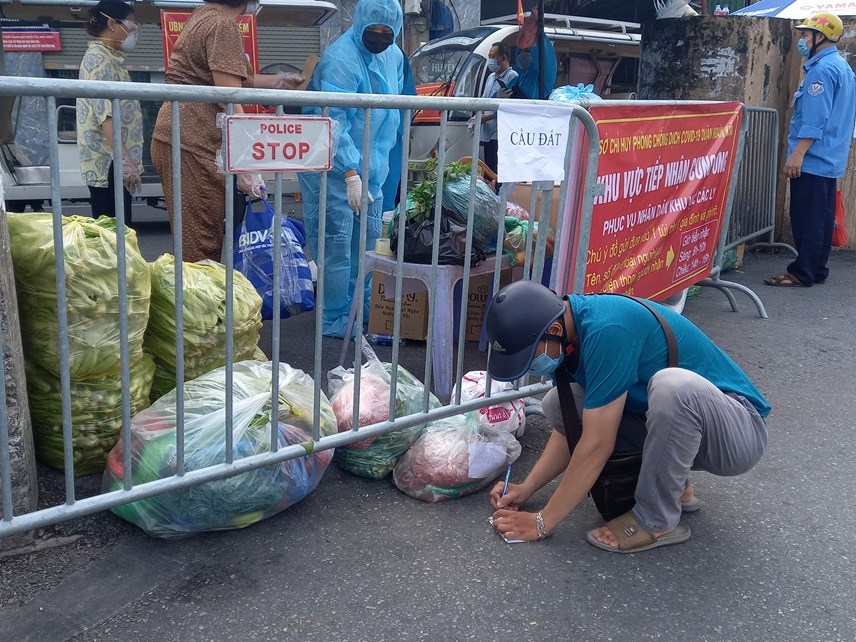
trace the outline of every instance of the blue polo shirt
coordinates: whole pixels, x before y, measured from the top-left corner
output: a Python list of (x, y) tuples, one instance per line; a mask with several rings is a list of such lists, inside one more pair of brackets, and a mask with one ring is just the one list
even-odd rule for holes
[[(652, 313), (641, 304), (626, 297), (609, 295), (572, 295), (568, 296), (580, 344), (578, 368), (569, 373), (585, 392), (583, 407), (591, 409), (601, 407), (627, 393), (625, 412), (645, 414), (648, 408), (647, 384), (654, 374), (668, 364), (666, 338), (659, 323)], [(688, 319), (663, 306), (652, 303), (671, 327), (678, 347), (678, 365), (703, 377), (723, 392), (737, 394), (751, 402), (761, 416), (766, 417), (771, 410), (770, 406), (741, 368)]]
[(834, 46), (819, 52), (804, 64), (805, 75), (794, 97), (794, 107), (788, 135), (788, 156), (792, 153), (799, 139), (815, 139), (805, 156), (801, 170), (806, 173), (829, 178), (839, 178), (844, 175), (856, 117), (856, 82), (853, 71)]

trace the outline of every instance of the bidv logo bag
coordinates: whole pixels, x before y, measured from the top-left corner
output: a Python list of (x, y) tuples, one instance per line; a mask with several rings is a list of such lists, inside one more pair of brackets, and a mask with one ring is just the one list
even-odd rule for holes
[[(275, 213), (269, 202), (263, 198), (264, 210), (254, 212), (252, 200), (248, 200), (245, 216), (235, 240), (234, 267), (248, 279), (262, 298), (262, 317), (266, 320), (273, 319), (274, 255), (274, 243), (273, 228)], [(305, 230), (301, 222), (283, 215), (281, 222), (281, 238), (280, 315), (282, 319), (314, 308), (315, 298), (310, 268), (302, 248), (306, 241)]]

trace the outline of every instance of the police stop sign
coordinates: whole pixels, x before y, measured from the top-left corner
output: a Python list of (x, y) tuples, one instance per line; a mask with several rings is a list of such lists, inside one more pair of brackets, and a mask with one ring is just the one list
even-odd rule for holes
[(226, 170), (231, 173), (251, 172), (322, 171), (329, 170), (332, 165), (332, 122), (330, 118), (305, 116), (286, 116), (243, 114), (226, 117), (225, 125)]

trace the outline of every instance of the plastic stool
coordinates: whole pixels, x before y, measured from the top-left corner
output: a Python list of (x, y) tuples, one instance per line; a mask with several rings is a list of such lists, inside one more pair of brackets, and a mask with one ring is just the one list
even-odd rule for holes
[[(433, 320), (432, 345), (432, 364), (434, 392), (443, 404), (449, 403), (452, 388), (454, 289), (457, 282), (463, 279), (465, 267), (456, 265), (441, 265), (437, 267), (436, 288), (436, 301)], [(374, 272), (395, 276), (398, 264), (396, 257), (388, 257), (369, 250), (366, 255), (365, 264), (365, 273)], [(402, 277), (406, 279), (417, 279), (424, 283), (430, 292), (430, 284), (433, 280), (433, 269), (431, 265), (404, 262), (402, 266)], [(470, 269), (470, 276), (491, 273), (495, 270), (497, 256), (490, 256), (483, 263)], [(344, 337), (351, 337), (353, 325), (356, 315), (356, 297), (350, 310), (348, 323)], [(344, 340), (339, 364), (344, 365), (349, 342)], [(508, 262), (505, 257), (500, 257), (502, 267), (508, 267)], [(462, 306), (465, 315), (466, 306)]]

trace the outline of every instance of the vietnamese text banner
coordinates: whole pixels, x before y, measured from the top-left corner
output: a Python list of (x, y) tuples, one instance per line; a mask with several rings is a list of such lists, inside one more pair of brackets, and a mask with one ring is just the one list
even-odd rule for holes
[(563, 181), (565, 174), (565, 159), (573, 107), (566, 105), (531, 105), (509, 102), (500, 105), (497, 115), (498, 160), (497, 174), (499, 182), (546, 181)]
[[(592, 106), (590, 110), (601, 138), (597, 180), (603, 191), (594, 198), (584, 289), (585, 293), (620, 292), (648, 298), (665, 298), (709, 276), (716, 251), (738, 148), (742, 108), (739, 102), (685, 105)], [(573, 273), (566, 282), (573, 283)]]

